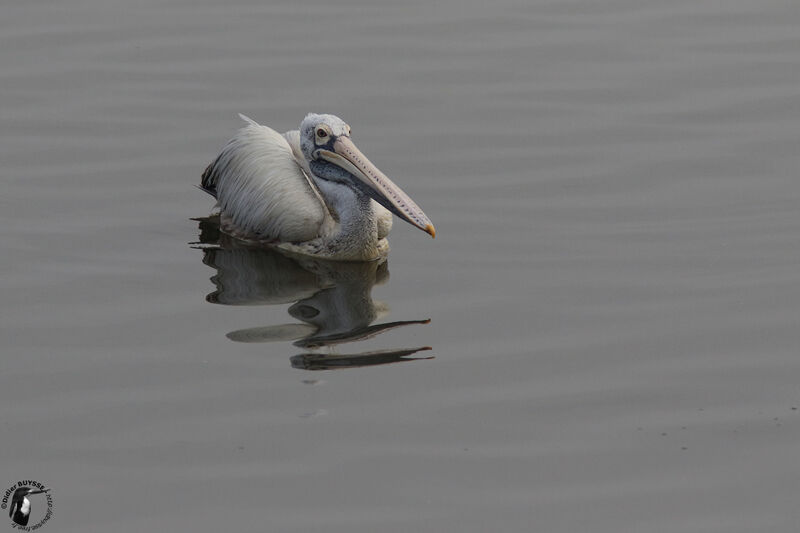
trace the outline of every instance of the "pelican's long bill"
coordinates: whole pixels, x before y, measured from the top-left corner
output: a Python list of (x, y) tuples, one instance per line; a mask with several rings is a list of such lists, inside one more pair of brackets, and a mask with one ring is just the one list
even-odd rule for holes
[(319, 150), (319, 156), (332, 163), (342, 168), (357, 178), (359, 187), (376, 201), (398, 216), (415, 226), (435, 237), (435, 229), (429, 218), (416, 203), (373, 164), (355, 145), (348, 137), (339, 136), (333, 144), (334, 152), (323, 149)]

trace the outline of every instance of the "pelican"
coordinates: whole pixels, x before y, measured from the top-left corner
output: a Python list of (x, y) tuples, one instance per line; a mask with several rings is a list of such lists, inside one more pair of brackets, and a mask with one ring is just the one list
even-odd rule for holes
[(372, 163), (351, 141), (351, 127), (335, 115), (310, 113), (302, 122), (299, 129), (281, 134), (242, 115), (246, 125), (237, 132), (203, 174), (200, 188), (215, 197), (220, 210), (220, 223), (222, 231), (240, 239), (257, 242), (302, 255), (345, 261), (368, 261), (384, 257), (388, 252), (387, 235), (392, 227), (392, 213), (435, 238), (435, 227), (419, 206)]

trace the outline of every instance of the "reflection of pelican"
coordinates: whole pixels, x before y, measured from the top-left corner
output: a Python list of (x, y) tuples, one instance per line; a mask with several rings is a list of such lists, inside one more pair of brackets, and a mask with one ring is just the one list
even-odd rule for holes
[[(203, 262), (217, 271), (212, 278), (217, 290), (207, 296), (209, 302), (227, 305), (268, 305), (292, 303), (287, 312), (301, 323), (273, 325), (236, 330), (227, 334), (228, 338), (238, 342), (255, 343), (294, 340), (296, 346), (310, 350), (370, 339), (381, 333), (407, 325), (430, 323), (429, 319), (372, 324), (389, 310), (386, 305), (373, 299), (371, 293), (374, 285), (384, 283), (389, 277), (387, 261), (353, 262), (337, 262), (312, 258), (289, 257), (262, 247), (253, 247), (218, 232), (215, 218), (200, 219), (201, 244), (217, 244), (203, 248)], [(382, 350), (352, 354), (303, 354), (292, 358), (292, 366), (310, 369), (354, 367), (410, 360), (403, 358), (427, 347), (410, 349)]]
[(374, 285), (387, 282), (389, 276), (387, 262), (337, 262), (300, 258), (289, 258), (268, 249), (237, 246), (233, 240), (227, 248), (204, 248), (204, 263), (216, 269), (217, 273), (212, 278), (217, 290), (206, 297), (209, 302), (227, 305), (269, 305), (291, 303), (288, 314), (304, 323), (250, 328), (230, 332), (227, 337), (238, 342), (263, 342), (297, 340), (294, 344), (306, 349), (368, 339), (384, 331), (411, 324), (427, 324), (429, 319), (371, 324), (388, 313), (388, 307), (382, 302), (373, 300), (371, 293)]
[(31, 509), (31, 503), (27, 496), (30, 495), (44, 493), (50, 490), (46, 488), (37, 490), (31, 487), (25, 486), (19, 488), (14, 492), (9, 510), (9, 515), (15, 523), (23, 526), (27, 525), (30, 517)]
[(377, 350), (354, 354), (326, 354), (307, 353), (294, 356), (290, 359), (292, 367), (308, 370), (326, 370), (350, 368), (420, 360), (425, 359), (430, 359), (434, 357), (422, 357), (412, 358), (406, 357), (421, 351), (431, 350), (433, 348), (425, 346), (417, 348), (393, 350)]
[(296, 253), (338, 260), (373, 260), (386, 254), (388, 250), (387, 236), (391, 227), (391, 212), (435, 237), (435, 227), (416, 203), (368, 160), (351, 141), (349, 126), (335, 115), (308, 114), (299, 129), (282, 135), (243, 116), (248, 125), (239, 130), (203, 174), (201, 188), (216, 198), (220, 207), (223, 231), (239, 238), (271, 245)]

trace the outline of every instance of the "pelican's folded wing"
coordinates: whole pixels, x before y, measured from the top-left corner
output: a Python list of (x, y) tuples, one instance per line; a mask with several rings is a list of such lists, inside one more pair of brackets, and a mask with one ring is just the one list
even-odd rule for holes
[(317, 238), (327, 210), (300, 167), (286, 139), (279, 133), (242, 116), (248, 123), (229, 141), (215, 161), (203, 173), (202, 188), (216, 196), (222, 214), (228, 217), (236, 228), (246, 235), (262, 239), (275, 239), (285, 242), (300, 242)]

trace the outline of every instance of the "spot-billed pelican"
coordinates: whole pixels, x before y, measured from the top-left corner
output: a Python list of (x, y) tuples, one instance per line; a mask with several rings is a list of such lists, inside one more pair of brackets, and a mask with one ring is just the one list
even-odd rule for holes
[(272, 245), (296, 253), (338, 260), (371, 260), (384, 256), (388, 251), (387, 236), (392, 224), (392, 213), (433, 236), (436, 231), (430, 220), (415, 202), (364, 156), (350, 139), (350, 126), (334, 115), (312, 113), (306, 116), (299, 129), (281, 134), (242, 115), (247, 124), (230, 140), (216, 159), (203, 173), (201, 188), (216, 198), (220, 209), (221, 230), (238, 238)]

